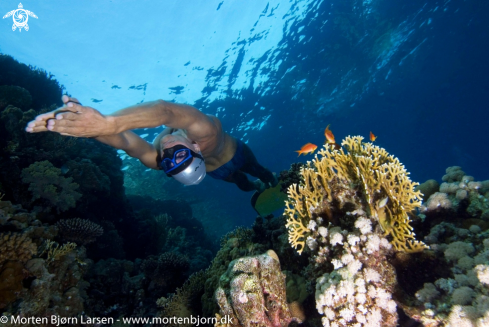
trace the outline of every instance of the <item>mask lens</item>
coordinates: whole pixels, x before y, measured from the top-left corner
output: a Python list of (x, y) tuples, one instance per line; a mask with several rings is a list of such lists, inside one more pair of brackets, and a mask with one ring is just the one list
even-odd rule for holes
[(164, 158), (161, 162), (161, 168), (167, 173), (175, 174), (179, 172), (179, 167), (182, 166), (181, 169), (184, 169), (189, 164), (183, 164), (193, 157), (192, 156), (190, 149), (186, 148), (180, 148), (175, 151), (175, 147), (169, 149), (165, 149), (164, 154)]
[(167, 158), (165, 158), (161, 163), (161, 168), (166, 172), (175, 166), (172, 160)]
[(186, 150), (181, 150), (177, 152), (176, 152), (174, 156), (175, 163), (178, 164), (188, 157), (190, 153), (190, 151)]

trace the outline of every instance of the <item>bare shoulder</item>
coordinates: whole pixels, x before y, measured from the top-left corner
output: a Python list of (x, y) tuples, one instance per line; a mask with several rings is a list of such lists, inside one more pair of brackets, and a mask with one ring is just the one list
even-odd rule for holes
[(197, 120), (197, 121), (188, 127), (186, 131), (189, 138), (192, 140), (197, 142), (209, 139), (210, 138), (217, 138), (222, 132), (222, 126), (220, 121), (217, 117), (210, 115), (203, 115), (202, 119)]

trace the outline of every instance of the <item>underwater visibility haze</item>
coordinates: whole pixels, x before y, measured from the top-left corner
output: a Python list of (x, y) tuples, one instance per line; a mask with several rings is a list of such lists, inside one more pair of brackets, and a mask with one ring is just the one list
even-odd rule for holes
[[(14, 317), (73, 317), (66, 325), (122, 324), (122, 318), (233, 317), (232, 326), (285, 326), (299, 324), (314, 326), (489, 326), (489, 143), (487, 139), (489, 79), (489, 2), (477, 0), (325, 0), (65, 1), (54, 0), (17, 3), (10, 0), (0, 2), (0, 168), (0, 312), (12, 326), (21, 322)], [(281, 185), (260, 195), (263, 204), (273, 200), (266, 194), (279, 193), (285, 205), (264, 218), (251, 205), (252, 192), (242, 192), (235, 184), (207, 177), (197, 186), (184, 186), (161, 171), (150, 169), (124, 152), (88, 138), (63, 136), (53, 132), (27, 133), (24, 128), (38, 115), (62, 107), (61, 95), (67, 94), (106, 115), (130, 106), (158, 100), (190, 105), (219, 119), (225, 132), (249, 146), (259, 163), (280, 177)], [(151, 144), (165, 126), (134, 129), (134, 133)], [(52, 321), (25, 321), (23, 325), (53, 325)]]

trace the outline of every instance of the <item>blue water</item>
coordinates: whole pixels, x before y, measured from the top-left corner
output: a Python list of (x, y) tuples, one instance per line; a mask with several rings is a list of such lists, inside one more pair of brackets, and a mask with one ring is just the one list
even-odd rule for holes
[[(489, 76), (488, 56), (489, 52), (488, 2), (477, 0), (419, 1), (366, 0), (362, 1), (249, 1), (241, 3), (226, 1), (199, 1), (184, 7), (178, 1), (112, 3), (107, 1), (80, 3), (51, 2), (23, 3), (25, 8), (35, 12), (39, 20), (29, 19), (30, 31), (11, 31), (12, 20), (4, 19), (0, 26), (0, 49), (18, 60), (53, 72), (69, 93), (80, 98), (82, 102), (108, 113), (129, 105), (158, 98), (192, 104), (207, 114), (218, 116), (227, 132), (247, 143), (263, 165), (277, 172), (289, 168), (292, 162), (309, 160), (313, 156), (297, 158), (295, 151), (308, 142), (320, 145), (324, 142), (324, 128), (329, 124), (338, 142), (348, 135), (361, 135), (367, 138), (370, 130), (379, 137), (375, 143), (400, 159), (415, 181), (422, 182), (431, 178), (440, 180), (447, 167), (457, 165), (477, 180), (489, 179), (487, 168), (489, 149), (487, 140)], [(256, 215), (249, 205), (250, 194), (241, 192), (236, 186), (207, 178), (201, 185), (180, 191), (200, 200), (220, 204), (233, 225), (250, 225)], [(4, 13), (17, 7), (17, 2), (3, 1), (0, 6)], [(137, 131), (150, 142), (158, 129)]]

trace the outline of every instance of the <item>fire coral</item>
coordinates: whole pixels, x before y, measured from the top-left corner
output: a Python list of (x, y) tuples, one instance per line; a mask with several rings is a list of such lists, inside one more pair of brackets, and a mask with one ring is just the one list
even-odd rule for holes
[(421, 205), (422, 194), (418, 191), (414, 191), (414, 187), (419, 184), (411, 181), (408, 173), (398, 159), (391, 155), (384, 149), (369, 143), (362, 143), (363, 137), (359, 136), (348, 136), (342, 142), (342, 149), (336, 150), (325, 146), (306, 167), (301, 169), (301, 174), (303, 178), (301, 185), (294, 184), (289, 187), (285, 213), (288, 217), (286, 226), (289, 231), (289, 242), (300, 254), (304, 249), (306, 240), (311, 228), (315, 228), (315, 223), (312, 218), (319, 218), (328, 220), (334, 224), (335, 219), (339, 219), (339, 211), (344, 216), (352, 206), (366, 212), (374, 221), (378, 221), (385, 235), (390, 235), (392, 244), (397, 251), (411, 252), (418, 252), (428, 247), (424, 243), (417, 241), (410, 225), (410, 220), (408, 213)]

